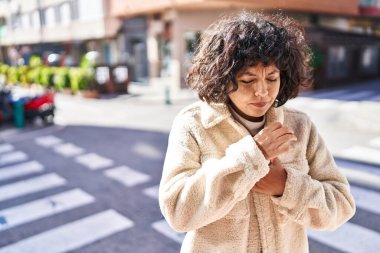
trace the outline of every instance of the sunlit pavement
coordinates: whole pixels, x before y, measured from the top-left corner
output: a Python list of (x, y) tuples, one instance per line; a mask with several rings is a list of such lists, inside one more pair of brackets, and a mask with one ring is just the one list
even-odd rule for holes
[[(157, 204), (157, 193), (167, 142), (167, 138), (173, 118), (185, 105), (195, 101), (195, 95), (189, 92), (181, 95), (181, 99), (174, 100), (172, 105), (165, 105), (165, 95), (161, 92), (137, 95), (125, 95), (94, 100), (58, 94), (56, 125), (48, 128), (30, 128), (19, 131), (12, 129), (0, 132), (0, 252), (113, 252), (178, 252), (183, 235), (173, 232), (163, 219)], [(355, 93), (351, 93), (351, 100), (338, 99), (346, 92), (327, 91), (322, 97), (305, 96), (289, 102), (289, 106), (297, 108), (309, 114), (337, 159), (338, 164), (349, 178), (352, 184), (352, 192), (356, 199), (358, 207), (357, 213), (349, 223), (334, 233), (310, 232), (310, 252), (376, 252), (380, 246), (380, 188), (380, 121), (377, 116), (380, 106), (374, 98), (361, 101), (353, 99)], [(376, 97), (376, 93), (371, 93), (371, 98)], [(335, 92), (335, 97), (330, 93)]]

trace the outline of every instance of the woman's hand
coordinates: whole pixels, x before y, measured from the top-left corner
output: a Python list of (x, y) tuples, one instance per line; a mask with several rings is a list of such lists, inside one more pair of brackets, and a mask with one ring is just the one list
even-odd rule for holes
[(276, 158), (271, 161), (271, 162), (269, 166), (270, 168), (269, 173), (258, 181), (252, 189), (254, 191), (274, 196), (280, 196), (283, 194), (285, 187), (287, 176), (287, 174), (285, 170), (282, 166), (280, 162), (277, 158)]
[(292, 130), (286, 127), (282, 126), (282, 124), (278, 122), (269, 125), (263, 129), (257, 134), (253, 138), (264, 155), (267, 160), (271, 160), (277, 157), (282, 154), (287, 152), (291, 150), (291, 143), (297, 139)]

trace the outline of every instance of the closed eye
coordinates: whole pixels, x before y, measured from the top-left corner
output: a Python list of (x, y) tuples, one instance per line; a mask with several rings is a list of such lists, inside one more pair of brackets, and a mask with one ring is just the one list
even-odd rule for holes
[(254, 79), (252, 80), (239, 80), (243, 83), (246, 84), (250, 84), (255, 82), (257, 80)]
[(276, 82), (278, 80), (276, 79), (266, 79), (271, 82)]

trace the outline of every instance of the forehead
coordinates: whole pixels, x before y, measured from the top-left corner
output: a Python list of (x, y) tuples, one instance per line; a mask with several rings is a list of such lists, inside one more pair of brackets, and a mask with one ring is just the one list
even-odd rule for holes
[(253, 66), (247, 67), (240, 71), (239, 75), (253, 75), (251, 74), (257, 75), (268, 74), (272, 74), (279, 73), (279, 69), (273, 64), (267, 65), (269, 66), (264, 67), (262, 63), (259, 64), (255, 66)]

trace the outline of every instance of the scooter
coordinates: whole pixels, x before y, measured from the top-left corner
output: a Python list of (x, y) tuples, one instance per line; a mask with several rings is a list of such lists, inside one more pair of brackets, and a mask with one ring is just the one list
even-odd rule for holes
[(24, 106), (24, 110), (25, 120), (33, 122), (38, 118), (42, 119), (43, 123), (47, 125), (53, 124), (54, 122), (54, 118), (55, 108), (54, 99), (55, 93), (52, 91), (48, 91), (43, 94), (37, 97), (32, 98), (28, 99), (25, 99)]
[(55, 93), (52, 91), (45, 91), (41, 93), (36, 93), (30, 92), (26, 89), (22, 89), (18, 88), (14, 89), (2, 88), (0, 90), (0, 124), (13, 121), (16, 127), (23, 127), (25, 121), (32, 123), (36, 123), (37, 120), (41, 120), (44, 125), (49, 125), (54, 123), (55, 106), (54, 101)]

